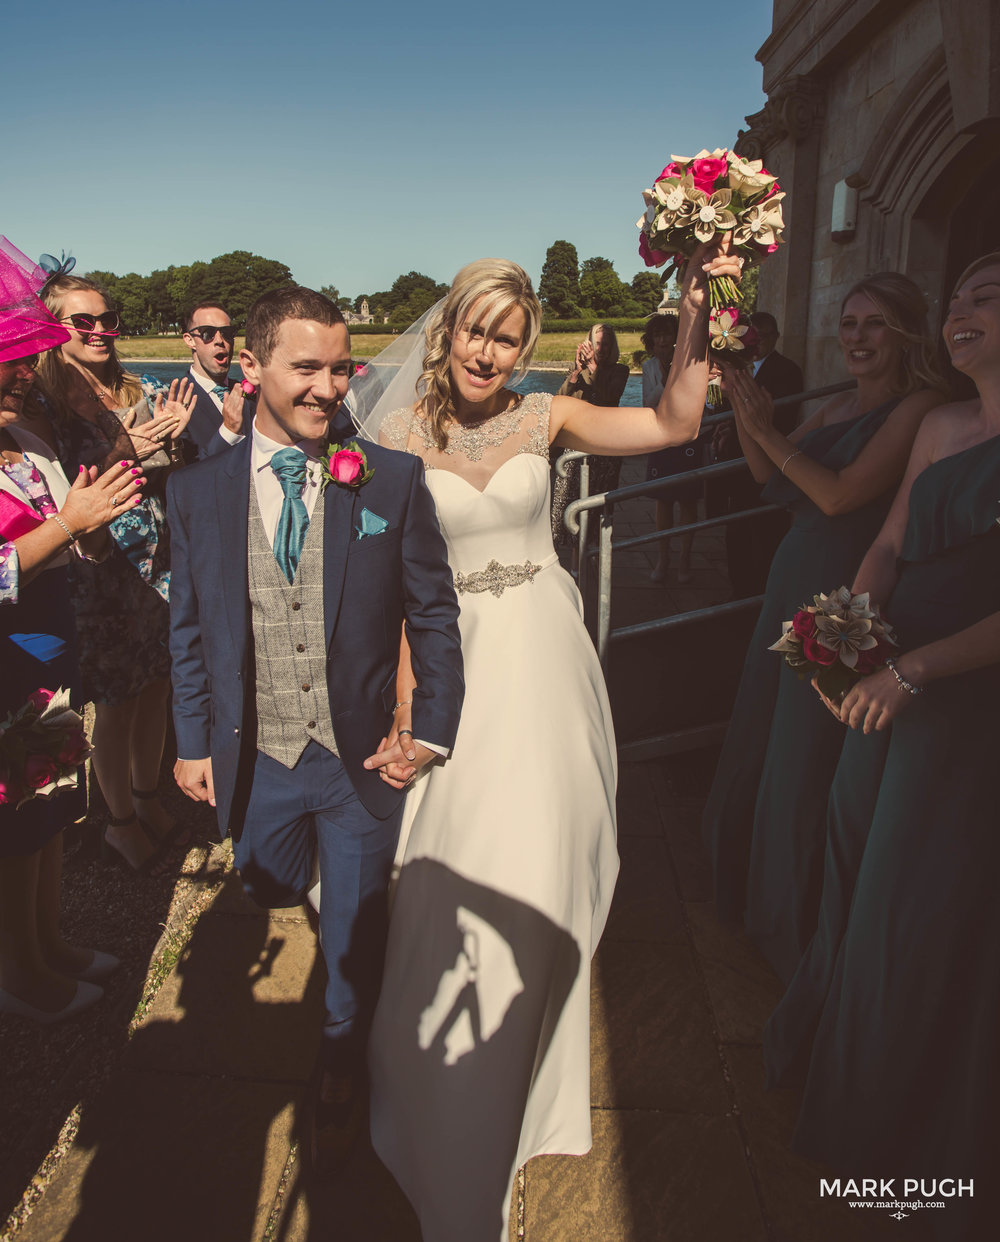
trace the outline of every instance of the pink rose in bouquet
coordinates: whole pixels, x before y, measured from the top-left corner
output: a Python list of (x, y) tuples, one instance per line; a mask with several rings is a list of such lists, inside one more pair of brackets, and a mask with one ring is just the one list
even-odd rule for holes
[(640, 234), (639, 252), (641, 257), (647, 267), (653, 267), (662, 266), (667, 260), (669, 256), (662, 252), (651, 249), (649, 245), (647, 236), (644, 234)]
[(40, 788), (55, 780), (58, 775), (58, 767), (51, 756), (44, 754), (32, 754), (27, 757), (24, 772), (25, 783), (31, 788), (36, 789)]
[(728, 171), (728, 164), (725, 158), (708, 158), (695, 158), (691, 163), (690, 168), (694, 181), (695, 188), (701, 190), (705, 193), (710, 195), (715, 191), (716, 181)]
[(805, 609), (797, 612), (792, 619), (792, 631), (803, 639), (815, 637), (816, 630), (815, 615), (811, 612)]
[(54, 692), (44, 688), (38, 688), (29, 695), (28, 702), (32, 707), (40, 713), (44, 711), (50, 701), (54, 696)]
[(803, 639), (802, 646), (803, 653), (810, 662), (823, 666), (832, 665), (838, 658), (837, 651), (826, 646), (814, 637), (810, 636)]
[(668, 177), (681, 177), (684, 173), (684, 169), (677, 163), (671, 161), (662, 171), (656, 179), (658, 181)]
[(58, 762), (65, 765), (75, 766), (81, 762), (89, 752), (90, 748), (86, 735), (80, 727), (70, 731), (56, 756)]

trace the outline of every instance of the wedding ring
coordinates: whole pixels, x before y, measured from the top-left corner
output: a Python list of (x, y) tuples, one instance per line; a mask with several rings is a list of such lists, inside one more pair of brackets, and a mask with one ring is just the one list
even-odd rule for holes
[(112, 497), (111, 502), (112, 507), (118, 506), (119, 502), (119, 498), (117, 495)]
[(408, 729), (399, 729), (397, 732), (399, 737), (404, 734), (408, 735), (412, 737), (413, 735), (412, 730)]

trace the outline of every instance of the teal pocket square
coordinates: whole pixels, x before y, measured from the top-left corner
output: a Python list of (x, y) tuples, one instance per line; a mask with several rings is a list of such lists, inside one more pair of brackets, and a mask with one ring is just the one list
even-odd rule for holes
[(383, 533), (389, 526), (387, 519), (383, 518), (363, 507), (360, 516), (360, 524), (355, 528), (357, 532), (357, 539), (360, 540), (366, 537)]

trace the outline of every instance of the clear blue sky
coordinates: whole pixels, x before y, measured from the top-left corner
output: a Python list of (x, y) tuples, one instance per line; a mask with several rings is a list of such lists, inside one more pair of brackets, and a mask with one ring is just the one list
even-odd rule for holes
[(627, 281), (642, 267), (636, 251), (640, 194), (672, 154), (732, 144), (745, 115), (762, 107), (761, 70), (753, 56), (770, 31), (771, 0), (622, 4), (591, 0), (498, 0), (485, 4), (373, 0), (348, 6), (328, 0), (245, 0), (243, 4), (106, 0), (97, 5), (19, 0), (4, 15), (3, 118), (6, 149), (0, 191), (0, 231), (30, 255), (71, 249), (81, 270), (148, 271), (243, 248), (282, 261), (302, 284), (335, 284), (344, 295), (386, 288), (397, 275), (414, 269), (446, 282), (463, 263), (488, 254), (515, 258), (537, 279), (549, 244), (560, 237), (575, 243), (581, 259), (603, 254)]

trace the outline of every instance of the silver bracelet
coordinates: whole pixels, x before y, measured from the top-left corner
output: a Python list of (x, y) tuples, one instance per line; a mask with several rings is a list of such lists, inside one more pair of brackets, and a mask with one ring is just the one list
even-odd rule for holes
[(788, 456), (780, 467), (780, 472), (784, 474), (787, 464), (795, 457), (801, 454), (801, 450), (797, 450)]
[(394, 706), (394, 712), (403, 706), (412, 705), (412, 698), (408, 700), (397, 701)]
[(911, 695), (916, 695), (922, 693), (924, 688), (916, 686), (904, 679), (895, 666), (895, 659), (891, 657), (885, 660), (885, 666), (890, 670), (899, 686)]
[(61, 526), (68, 536), (72, 546), (77, 543), (79, 536), (74, 534), (58, 513), (50, 515), (51, 520), (55, 521)]

